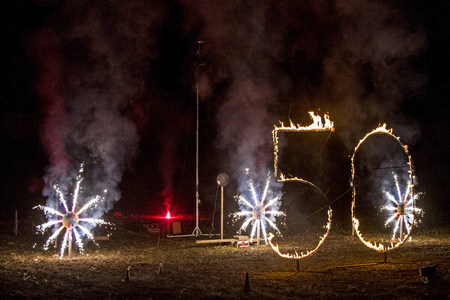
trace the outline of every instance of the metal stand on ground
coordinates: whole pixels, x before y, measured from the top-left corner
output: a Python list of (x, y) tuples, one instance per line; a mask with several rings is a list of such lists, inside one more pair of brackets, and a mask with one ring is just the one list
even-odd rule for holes
[(217, 180), (217, 184), (221, 187), (221, 240), (223, 240), (224, 230), (223, 231), (224, 225), (224, 187), (228, 185), (230, 180), (229, 177), (226, 173), (223, 173), (219, 174), (216, 180)]
[[(222, 173), (218, 175), (217, 179), (217, 183), (221, 188), (221, 223), (220, 236), (221, 236), (220, 240), (197, 240), (197, 243), (217, 243), (230, 242), (232, 243), (237, 241), (236, 237), (232, 239), (224, 239), (224, 187), (228, 185), (230, 180), (229, 177), (226, 173)], [(215, 234), (211, 234), (208, 236), (217, 235)]]
[(223, 241), (223, 208), (224, 210), (223, 201), (223, 186), (221, 186), (221, 238)]
[(401, 241), (403, 238), (403, 220), (404, 222), (403, 217), (403, 215), (401, 215), (400, 218), (400, 233), (399, 237)]
[(258, 220), (257, 227), (257, 247), (259, 247), (260, 243), (260, 220)]
[(72, 231), (69, 227), (68, 231), (69, 229), (68, 244), (68, 257), (70, 258), (72, 255)]
[(201, 61), (201, 45), (205, 44), (205, 41), (199, 40), (195, 42), (197, 45), (197, 61), (195, 67), (195, 77), (196, 99), (196, 226), (193, 231), (191, 235), (179, 235), (167, 236), (170, 237), (192, 237), (192, 236), (196, 237), (204, 235), (201, 231), (199, 227), (199, 178), (199, 145), (199, 67), (205, 65)]

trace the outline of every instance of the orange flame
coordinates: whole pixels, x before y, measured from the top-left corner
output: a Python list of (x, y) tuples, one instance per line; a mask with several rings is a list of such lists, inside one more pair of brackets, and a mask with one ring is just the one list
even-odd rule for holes
[[(364, 136), (364, 138), (360, 140), (358, 144), (355, 148), (354, 152), (351, 158), (351, 166), (352, 178), (351, 185), (353, 190), (352, 195), (352, 206), (351, 204), (352, 221), (353, 227), (358, 238), (363, 244), (369, 248), (379, 252), (386, 252), (393, 249), (397, 248), (401, 245), (407, 240), (410, 235), (412, 228), (414, 224), (414, 213), (412, 216), (412, 220), (410, 225), (407, 229), (407, 234), (403, 238), (399, 239), (395, 242), (391, 241), (389, 245), (386, 245), (372, 241), (366, 241), (363, 236), (359, 229), (360, 221), (355, 217), (356, 197), (356, 188), (353, 183), (355, 178), (355, 172), (354, 159), (357, 151), (361, 144), (370, 136), (374, 134), (386, 134), (394, 138), (401, 146), (404, 150), (408, 158), (410, 182), (409, 188), (411, 189), (411, 197), (414, 197), (413, 191), (414, 187), (413, 183), (413, 179), (412, 160), (409, 154), (407, 145), (404, 145), (400, 140), (400, 138), (392, 133), (392, 129), (386, 129), (386, 124), (384, 124), (379, 126), (375, 129)], [(414, 212), (414, 201), (412, 205)]]
[[(274, 145), (274, 174), (275, 178), (277, 178), (278, 166), (278, 153), (279, 149), (278, 142), (278, 132), (310, 132), (308, 131), (322, 132), (327, 131), (334, 132), (334, 122), (331, 121), (328, 114), (324, 114), (324, 124), (322, 121), (322, 117), (314, 114), (314, 112), (310, 111), (309, 114), (314, 123), (308, 126), (300, 126), (300, 124), (295, 125), (290, 119), (290, 126), (284, 126), (284, 123), (280, 121), (281, 126), (277, 127), (276, 125), (272, 132)], [(283, 174), (283, 180), (287, 180), (286, 179)], [(281, 181), (277, 179), (278, 182)]]
[(292, 121), (291, 119), (290, 122), (290, 126), (284, 126), (284, 123), (280, 121), (281, 126), (277, 127), (276, 125), (275, 127), (275, 131), (331, 131), (329, 130), (334, 131), (334, 122), (331, 122), (328, 114), (324, 114), (324, 119), (325, 123), (322, 122), (322, 117), (314, 114), (315, 113), (311, 111), (309, 112), (308, 112), (313, 122), (311, 125), (307, 126), (300, 126), (300, 124), (295, 125)]
[(327, 230), (325, 234), (321, 237), (320, 237), (318, 245), (312, 250), (307, 250), (306, 253), (302, 252), (298, 253), (297, 251), (294, 251), (294, 254), (287, 253), (283, 253), (279, 250), (279, 246), (272, 243), (272, 239), (274, 238), (274, 234), (273, 233), (269, 233), (268, 240), (268, 242), (272, 249), (280, 256), (284, 258), (293, 259), (301, 259), (310, 256), (316, 252), (324, 242), (328, 235), (331, 227), (332, 214), (332, 210), (329, 206), (328, 213), (328, 221), (326, 225), (323, 227), (327, 229)]

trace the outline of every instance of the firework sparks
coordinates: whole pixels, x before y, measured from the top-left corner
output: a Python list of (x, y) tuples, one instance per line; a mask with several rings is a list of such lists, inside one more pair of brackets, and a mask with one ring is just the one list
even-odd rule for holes
[(386, 210), (390, 213), (390, 217), (385, 221), (385, 227), (389, 227), (391, 223), (394, 224), (392, 240), (396, 240), (395, 239), (398, 234), (398, 239), (402, 241), (403, 235), (403, 228), (406, 228), (408, 235), (414, 221), (414, 214), (418, 214), (422, 213), (422, 209), (415, 207), (415, 202), (418, 197), (418, 193), (412, 196), (411, 189), (411, 183), (412, 182), (408, 181), (407, 186), (404, 193), (402, 193), (400, 187), (397, 175), (393, 172), (393, 176), (396, 189), (396, 193), (391, 193), (387, 190), (383, 191), (389, 201), (388, 205), (382, 206), (380, 211)]
[[(71, 249), (72, 239), (73, 235), (75, 238), (75, 242), (79, 250), (80, 254), (84, 254), (84, 249), (82, 240), (82, 236), (86, 236), (95, 243), (94, 237), (87, 227), (83, 226), (82, 223), (93, 225), (110, 224), (101, 219), (89, 218), (90, 217), (85, 218), (79, 217), (90, 208), (100, 201), (104, 200), (104, 196), (97, 196), (88, 202), (77, 211), (78, 201), (81, 190), (81, 186), (83, 169), (83, 164), (82, 164), (78, 174), (72, 200), (72, 205), (71, 210), (69, 210), (63, 193), (57, 184), (53, 184), (53, 188), (58, 197), (60, 203), (65, 210), (62, 212), (46, 206), (37, 205), (34, 209), (41, 209), (45, 214), (58, 218), (37, 226), (37, 230), (43, 234), (48, 228), (60, 225), (50, 237), (49, 237), (44, 245), (44, 250), (48, 249), (50, 244), (54, 242), (58, 235), (66, 228), (60, 250), (60, 259), (64, 256), (65, 249), (67, 248)], [(106, 190), (103, 192), (106, 194)]]
[(240, 233), (248, 228), (251, 223), (252, 227), (250, 237), (252, 241), (256, 234), (258, 237), (261, 230), (264, 238), (267, 244), (267, 228), (270, 227), (274, 229), (278, 234), (282, 234), (276, 224), (276, 216), (285, 216), (285, 213), (278, 210), (281, 204), (279, 197), (276, 197), (270, 200), (265, 201), (269, 193), (270, 175), (269, 171), (267, 178), (265, 187), (261, 196), (259, 197), (256, 191), (252, 179), (249, 180), (249, 188), (252, 195), (253, 203), (241, 195), (237, 195), (236, 198), (242, 210), (233, 214), (234, 218), (234, 222), (245, 216), (245, 220), (237, 233)]

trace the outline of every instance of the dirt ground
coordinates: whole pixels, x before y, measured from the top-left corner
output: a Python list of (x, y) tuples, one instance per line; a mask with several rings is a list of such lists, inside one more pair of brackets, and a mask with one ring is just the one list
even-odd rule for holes
[[(91, 242), (86, 245), (85, 255), (77, 254), (59, 259), (58, 249), (42, 250), (42, 243), (35, 246), (36, 238), (4, 234), (0, 236), (2, 245), (0, 249), (0, 299), (102, 299), (283, 299), (450, 299), (450, 230), (415, 232), (411, 240), (398, 249), (389, 252), (386, 264), (383, 255), (367, 248), (354, 236), (332, 232), (318, 252), (311, 257), (300, 260), (298, 272), (296, 261), (279, 257), (269, 246), (241, 248), (227, 244), (196, 244), (195, 238), (168, 238), (164, 235), (141, 233), (118, 229), (109, 240), (99, 241), (97, 247)], [(438, 276), (434, 282), (424, 283), (420, 274), (420, 267), (436, 266)], [(247, 273), (249, 290), (245, 291)]]

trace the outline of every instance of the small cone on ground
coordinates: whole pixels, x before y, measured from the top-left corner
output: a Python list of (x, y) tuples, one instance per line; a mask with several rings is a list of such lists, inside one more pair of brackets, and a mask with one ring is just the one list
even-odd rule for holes
[(130, 268), (132, 267), (128, 267), (128, 269), (126, 271), (126, 276), (125, 281), (128, 281), (126, 282), (130, 281)]
[(162, 275), (163, 271), (163, 265), (164, 264), (160, 263), (159, 268), (157, 273), (159, 274), (157, 275)]
[(250, 292), (249, 277), (248, 273), (247, 271), (246, 276), (244, 290), (244, 292)]

